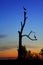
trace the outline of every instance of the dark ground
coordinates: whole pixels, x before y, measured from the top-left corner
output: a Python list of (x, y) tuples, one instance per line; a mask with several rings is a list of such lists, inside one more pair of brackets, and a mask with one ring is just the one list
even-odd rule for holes
[(36, 65), (34, 64), (38, 65), (41, 64), (39, 65), (43, 65), (43, 60), (33, 59), (27, 60), (21, 59), (23, 60), (16, 60), (18, 59), (14, 60), (15, 59), (11, 60), (12, 59), (8, 60), (0, 60), (0, 65), (7, 65), (5, 64), (10, 65), (10, 64), (13, 65), (17, 65), (15, 64), (19, 65), (20, 63), (20, 65), (24, 64), (29, 65)]

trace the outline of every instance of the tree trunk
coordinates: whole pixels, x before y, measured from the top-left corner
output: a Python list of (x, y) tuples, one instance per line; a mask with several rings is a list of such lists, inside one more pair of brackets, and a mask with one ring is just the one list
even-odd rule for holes
[(19, 47), (18, 54), (18, 58), (21, 59), (21, 52), (22, 40), (21, 32), (19, 32)]

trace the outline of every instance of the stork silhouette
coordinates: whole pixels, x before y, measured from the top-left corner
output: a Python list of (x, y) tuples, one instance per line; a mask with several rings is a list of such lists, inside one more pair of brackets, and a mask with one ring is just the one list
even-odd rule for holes
[(36, 36), (34, 35), (35, 40), (36, 38)]
[(23, 7), (25, 11), (27, 9)]

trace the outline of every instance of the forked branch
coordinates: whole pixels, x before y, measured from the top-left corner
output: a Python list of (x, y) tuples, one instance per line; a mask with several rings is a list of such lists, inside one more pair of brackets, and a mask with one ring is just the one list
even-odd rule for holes
[(24, 34), (26, 35), (22, 35), (22, 37), (26, 36), (27, 37), (31, 40), (33, 41), (38, 39), (36, 37), (35, 34), (34, 35), (34, 39), (30, 37), (30, 35), (31, 33), (36, 33), (32, 31), (30, 31), (30, 33), (28, 35)]
[(33, 41), (38, 39), (34, 38), (33, 40), (30, 36), (25, 34), (26, 35), (22, 35), (22, 37), (26, 36), (28, 38)]

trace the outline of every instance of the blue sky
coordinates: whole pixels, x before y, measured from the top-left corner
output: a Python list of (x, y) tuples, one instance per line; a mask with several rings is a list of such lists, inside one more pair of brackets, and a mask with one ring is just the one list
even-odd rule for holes
[[(22, 21), (23, 23), (23, 13), (24, 15), (23, 5), (27, 10), (27, 14), (28, 18), (26, 22), (25, 28), (24, 29), (23, 34), (28, 34), (32, 29), (35, 33), (36, 31), (36, 35), (38, 38), (38, 40), (33, 42), (26, 38), (23, 38), (23, 44), (27, 46), (29, 45), (30, 46), (38, 47), (36, 46), (43, 48), (43, 0), (0, 0), (0, 35), (6, 35), (6, 37), (2, 38), (0, 38), (0, 46), (1, 46), (5, 45), (4, 46), (9, 44), (7, 43), (12, 43), (12, 46), (14, 43), (14, 48), (16, 46), (17, 48), (19, 38), (18, 40), (18, 30), (20, 30), (20, 22)], [(31, 44), (28, 44), (29, 43)]]

